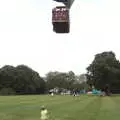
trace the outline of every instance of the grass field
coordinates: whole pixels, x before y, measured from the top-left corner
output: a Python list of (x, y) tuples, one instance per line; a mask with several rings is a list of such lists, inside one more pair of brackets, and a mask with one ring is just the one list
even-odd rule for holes
[(40, 120), (40, 106), (43, 105), (47, 106), (48, 112), (49, 110), (50, 120), (120, 120), (120, 96), (108, 97), (91, 96), (83, 95), (78, 97), (68, 96), (49, 96), (45, 95), (45, 96), (36, 95), (34, 96), (1, 96), (0, 99), (0, 120)]

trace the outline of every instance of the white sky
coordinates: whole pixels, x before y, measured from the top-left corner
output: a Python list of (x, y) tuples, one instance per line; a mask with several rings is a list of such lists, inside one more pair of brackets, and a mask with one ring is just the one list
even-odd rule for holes
[(94, 55), (101, 52), (110, 50), (114, 51), (118, 60), (120, 53), (120, 13), (120, 0), (75, 0), (72, 7), (70, 12), (71, 22), (71, 30), (70, 34), (57, 34), (52, 31), (51, 14), (52, 16), (52, 8), (58, 5), (62, 5), (50, 0), (0, 0), (0, 67), (6, 65), (11, 65), (15, 66), (21, 64), (27, 65), (35, 70), (40, 73), (40, 76), (44, 76), (47, 72), (56, 70), (59, 71), (67, 72), (71, 70), (75, 72), (75, 74), (80, 74), (86, 72), (86, 67), (91, 63), (94, 58)]

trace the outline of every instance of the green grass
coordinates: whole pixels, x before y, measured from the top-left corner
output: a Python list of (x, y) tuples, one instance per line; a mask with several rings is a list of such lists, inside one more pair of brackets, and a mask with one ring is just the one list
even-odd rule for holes
[(104, 97), (95, 96), (91, 96), (83, 95), (78, 97), (68, 96), (49, 96), (45, 95), (43, 96), (39, 95), (35, 95), (33, 96), (0, 96), (0, 120), (40, 120), (40, 107), (41, 105), (45, 105), (47, 108), (49, 112), (50, 119), (48, 120), (120, 120), (120, 96)]

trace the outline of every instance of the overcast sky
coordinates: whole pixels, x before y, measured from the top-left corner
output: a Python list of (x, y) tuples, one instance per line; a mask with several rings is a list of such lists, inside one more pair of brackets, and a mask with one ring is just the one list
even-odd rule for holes
[(55, 70), (63, 72), (67, 72), (71, 70), (75, 72), (75, 74), (80, 74), (86, 72), (86, 67), (91, 63), (94, 58), (95, 54), (105, 51), (112, 51), (116, 53), (117, 59), (120, 59), (120, 6), (120, 0), (75, 0), (72, 7), (70, 11), (71, 25), (71, 29), (69, 34), (57, 34), (52, 31), (52, 25), (51, 21), (52, 13), (52, 8), (58, 5), (62, 5), (50, 0), (0, 0), (0, 67), (6, 65), (11, 65), (16, 66), (20, 64), (25, 64), (32, 68), (36, 71), (40, 73), (41, 76), (44, 76), (47, 72), (51, 71), (55, 71)]

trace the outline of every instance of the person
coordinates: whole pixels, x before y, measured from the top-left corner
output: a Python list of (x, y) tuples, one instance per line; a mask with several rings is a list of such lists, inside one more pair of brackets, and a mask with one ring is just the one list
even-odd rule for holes
[(41, 108), (41, 120), (48, 120), (48, 113), (47, 109), (43, 106)]
[(51, 96), (54, 96), (54, 93), (52, 91)]

